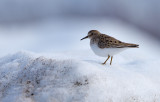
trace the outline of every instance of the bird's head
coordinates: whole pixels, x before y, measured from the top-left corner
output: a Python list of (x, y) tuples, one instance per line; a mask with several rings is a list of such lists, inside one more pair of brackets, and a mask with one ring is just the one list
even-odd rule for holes
[(99, 33), (100, 35), (100, 32), (96, 30), (91, 30), (89, 31), (87, 36), (81, 39), (82, 40), (88, 38), (93, 38), (93, 37), (98, 35)]

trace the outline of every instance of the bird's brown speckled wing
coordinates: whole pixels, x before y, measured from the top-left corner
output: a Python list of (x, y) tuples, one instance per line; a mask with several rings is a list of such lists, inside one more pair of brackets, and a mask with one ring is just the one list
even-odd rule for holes
[(99, 35), (98, 47), (99, 46), (101, 48), (119, 48), (132, 47), (137, 47), (139, 46), (135, 44), (125, 43), (120, 41), (110, 36), (103, 34)]

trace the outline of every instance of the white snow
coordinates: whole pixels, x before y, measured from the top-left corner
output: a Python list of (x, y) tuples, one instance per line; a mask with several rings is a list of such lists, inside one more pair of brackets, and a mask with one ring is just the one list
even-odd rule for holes
[[(160, 60), (150, 59), (146, 59), (143, 55), (137, 59), (138, 56), (132, 55), (133, 51), (129, 51), (127, 54), (116, 56), (113, 65), (111, 66), (108, 64), (104, 66), (100, 64), (103, 60), (97, 57), (94, 59), (87, 60), (86, 58), (82, 59), (80, 56), (78, 60), (78, 55), (73, 57), (67, 58), (61, 56), (57, 57), (53, 55), (51, 56), (49, 55), (45, 57), (39, 55), (34, 53), (28, 52), (19, 52), (15, 54), (6, 56), (0, 59), (0, 102), (62, 102), (160, 102), (160, 82), (159, 75), (160, 71), (159, 66)], [(90, 58), (91, 54), (85, 54), (82, 50), (83, 57)]]
[[(62, 19), (53, 21), (51, 20), (46, 21), (23, 26), (15, 26), (15, 28), (1, 26), (0, 33), (0, 56), (5, 56), (0, 58), (0, 102), (160, 102), (160, 67), (159, 43), (148, 37), (143, 35), (144, 32), (121, 22), (113, 19), (97, 21), (94, 19), (81, 19), (77, 18), (75, 19), (70, 19), (64, 20)], [(88, 30), (96, 29), (103, 33), (105, 33), (125, 42), (140, 44), (140, 48), (134, 49), (128, 49), (113, 57), (112, 67), (108, 61), (106, 65), (100, 65), (107, 59), (94, 54), (89, 47), (89, 40), (80, 41), (81, 38), (87, 35)], [(16, 52), (23, 49), (25, 51)], [(13, 53), (6, 56), (5, 55), (9, 53)], [(61, 40), (57, 39), (61, 37)]]

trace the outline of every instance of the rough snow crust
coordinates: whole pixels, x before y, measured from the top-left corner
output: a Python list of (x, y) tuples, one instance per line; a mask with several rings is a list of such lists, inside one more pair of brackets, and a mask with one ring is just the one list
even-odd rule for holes
[[(13, 55), (9, 55), (0, 59), (0, 102), (160, 102), (160, 81), (157, 75), (158, 75), (159, 71), (149, 71), (149, 69), (133, 70), (131, 66), (136, 67), (142, 68), (140, 64), (136, 62), (136, 66), (133, 63), (120, 67), (118, 65), (108, 66), (110, 65), (102, 66), (101, 64), (91, 61), (78, 60), (70, 59), (59, 60), (52, 58), (48, 58), (37, 56), (24, 52), (20, 52)], [(152, 64), (156, 65), (160, 62), (156, 62), (145, 66), (151, 67)], [(128, 67), (128, 69), (125, 68)]]

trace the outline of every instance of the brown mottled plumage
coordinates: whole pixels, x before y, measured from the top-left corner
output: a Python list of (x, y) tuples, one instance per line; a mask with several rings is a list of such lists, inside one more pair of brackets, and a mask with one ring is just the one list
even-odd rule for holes
[(99, 39), (98, 42), (98, 46), (101, 48), (119, 48), (132, 47), (138, 47), (138, 45), (136, 44), (125, 43), (110, 36), (103, 34), (98, 35), (96, 38), (91, 38), (94, 39)]
[[(104, 34), (102, 34), (98, 31), (96, 30), (93, 30), (89, 31), (87, 36), (81, 39), (82, 40), (88, 38), (92, 39), (91, 40), (90, 43), (92, 49), (95, 53), (96, 54), (103, 57), (106, 56), (108, 56), (107, 60), (102, 64), (105, 64), (106, 62), (110, 57), (111, 55), (111, 60), (110, 65), (112, 62), (112, 60), (114, 53), (112, 55), (112, 52), (120, 52), (122, 49), (127, 48), (138, 48), (139, 45), (135, 44), (127, 43), (123, 42), (112, 37)], [(96, 46), (98, 48), (95, 48), (95, 44)], [(106, 50), (106, 54), (102, 54), (105, 53)], [(105, 50), (102, 50), (103, 49)], [(97, 50), (99, 51), (96, 51)]]

